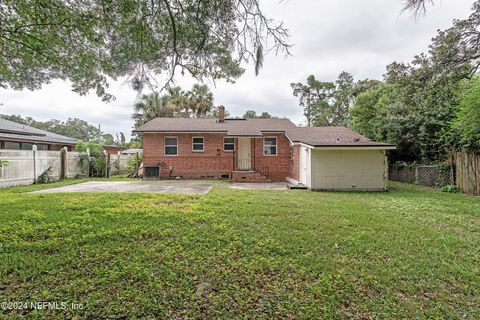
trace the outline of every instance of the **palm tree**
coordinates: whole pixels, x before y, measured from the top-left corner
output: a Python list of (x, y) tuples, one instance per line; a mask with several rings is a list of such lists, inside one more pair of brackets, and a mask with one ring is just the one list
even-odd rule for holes
[(213, 94), (207, 85), (195, 84), (192, 89), (188, 94), (188, 102), (193, 116), (198, 118), (202, 118), (206, 116), (212, 110), (213, 106), (213, 100), (214, 102)]
[(153, 119), (159, 117), (175, 117), (176, 110), (175, 106), (169, 103), (167, 96), (161, 96), (157, 93), (152, 93), (147, 95), (143, 95), (134, 105), (134, 112), (132, 115), (136, 128)]
[(190, 102), (188, 97), (189, 93), (182, 90), (180, 86), (169, 89), (169, 94), (164, 96), (166, 106), (171, 109), (176, 111), (172, 117), (179, 117), (188, 118), (190, 115)]

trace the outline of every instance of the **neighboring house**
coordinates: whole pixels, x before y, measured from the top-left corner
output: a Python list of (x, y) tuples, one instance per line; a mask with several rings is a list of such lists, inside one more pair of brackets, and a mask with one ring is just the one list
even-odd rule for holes
[(105, 152), (111, 155), (117, 155), (123, 151), (127, 148), (115, 145), (103, 145), (103, 150), (104, 148)]
[(287, 119), (224, 119), (224, 107), (219, 107), (219, 119), (161, 118), (156, 118), (134, 131), (143, 135), (144, 173), (145, 178), (223, 178), (238, 182), (251, 182), (288, 181), (306, 186), (314, 190), (387, 190), (387, 171), (386, 150), (395, 149), (394, 145), (375, 142), (344, 127), (299, 128)]
[(141, 154), (143, 153), (143, 149), (128, 149), (121, 151), (121, 154), (124, 155), (130, 155)]
[(60, 135), (21, 124), (0, 118), (0, 149), (28, 150), (32, 150), (32, 146), (36, 145), (38, 150), (59, 150), (64, 147), (68, 147), (68, 150), (72, 150), (77, 142), (76, 139)]

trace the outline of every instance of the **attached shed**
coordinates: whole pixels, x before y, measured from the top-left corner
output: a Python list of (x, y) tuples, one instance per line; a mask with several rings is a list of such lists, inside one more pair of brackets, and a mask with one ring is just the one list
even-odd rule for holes
[(300, 144), (299, 175), (299, 184), (304, 185), (313, 190), (346, 191), (382, 191), (387, 190), (388, 174), (388, 168), (386, 150), (396, 149), (394, 145), (375, 142), (344, 127), (327, 127), (325, 128), (300, 128), (287, 132), (293, 145)]

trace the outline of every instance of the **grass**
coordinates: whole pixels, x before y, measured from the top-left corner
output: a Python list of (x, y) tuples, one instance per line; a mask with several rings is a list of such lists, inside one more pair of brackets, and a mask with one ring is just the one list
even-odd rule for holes
[[(0, 310), (0, 317), (45, 319), (56, 318), (143, 318), (148, 319), (177, 318), (218, 318), (225, 319), (248, 318), (425, 318), (480, 319), (480, 199), (394, 183), (392, 193), (319, 193), (304, 191), (233, 190), (216, 186), (207, 196), (157, 195), (147, 194), (21, 194), (43, 186), (13, 188), (0, 191), (0, 301), (54, 301), (81, 304), (82, 310)], [(65, 181), (53, 185), (61, 185), (79, 181)]]

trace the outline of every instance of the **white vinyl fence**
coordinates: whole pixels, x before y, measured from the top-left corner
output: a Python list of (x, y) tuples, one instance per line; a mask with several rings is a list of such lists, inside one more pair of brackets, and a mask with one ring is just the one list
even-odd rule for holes
[[(51, 178), (58, 181), (62, 176), (66, 178), (73, 178), (87, 175), (88, 170), (81, 168), (78, 159), (81, 153), (77, 152), (65, 152), (64, 160), (60, 151), (26, 150), (12, 150), (0, 149), (0, 160), (4, 160), (8, 163), (0, 167), (0, 188), (13, 186), (33, 184), (39, 176), (49, 168), (51, 168)], [(136, 155), (110, 155), (110, 175), (125, 173), (128, 161)], [(62, 170), (62, 161), (64, 161), (63, 168)]]

